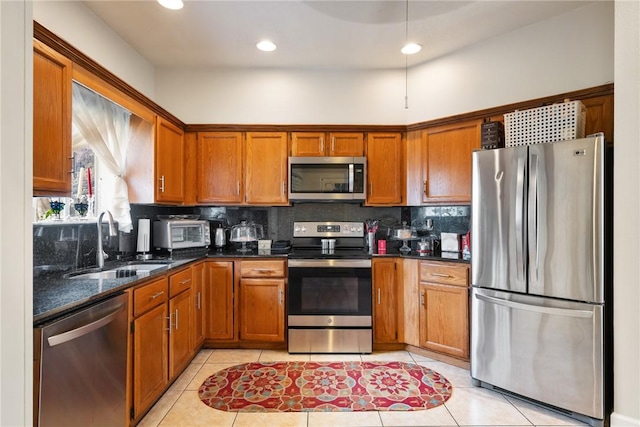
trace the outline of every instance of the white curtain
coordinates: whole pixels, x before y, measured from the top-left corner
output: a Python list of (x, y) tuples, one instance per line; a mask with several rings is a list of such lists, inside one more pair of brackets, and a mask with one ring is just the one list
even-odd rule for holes
[(128, 188), (125, 178), (126, 155), (129, 142), (130, 112), (109, 100), (79, 84), (74, 81), (72, 107), (74, 135), (73, 142), (75, 147), (84, 140), (93, 151), (96, 158), (106, 172), (99, 175), (105, 177), (100, 188), (99, 197), (102, 203), (102, 208), (109, 210), (118, 222), (119, 231), (128, 232), (132, 231), (132, 223), (128, 193)]

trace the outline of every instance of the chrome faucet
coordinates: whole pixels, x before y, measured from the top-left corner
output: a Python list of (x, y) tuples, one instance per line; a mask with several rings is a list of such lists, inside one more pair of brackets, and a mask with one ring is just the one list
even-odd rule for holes
[(108, 210), (104, 210), (99, 216), (97, 221), (98, 233), (97, 250), (96, 257), (97, 265), (100, 269), (104, 267), (104, 260), (109, 257), (103, 250), (102, 221), (104, 214), (107, 213), (109, 222), (109, 236), (113, 237), (117, 235), (115, 225), (112, 214)]

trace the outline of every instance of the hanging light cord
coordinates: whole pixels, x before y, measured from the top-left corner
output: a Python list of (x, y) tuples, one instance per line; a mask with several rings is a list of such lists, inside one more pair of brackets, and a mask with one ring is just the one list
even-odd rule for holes
[[(408, 109), (408, 55), (405, 54), (405, 109)], [(406, 0), (405, 17), (405, 46), (408, 42), (408, 24), (409, 4), (409, 0)]]

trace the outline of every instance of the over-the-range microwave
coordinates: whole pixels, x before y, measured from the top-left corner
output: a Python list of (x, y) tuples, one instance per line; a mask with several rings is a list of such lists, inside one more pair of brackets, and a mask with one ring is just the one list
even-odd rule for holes
[(288, 194), (290, 202), (317, 201), (334, 201), (355, 202), (364, 201), (366, 197), (366, 157), (288, 157), (288, 175), (289, 189)]

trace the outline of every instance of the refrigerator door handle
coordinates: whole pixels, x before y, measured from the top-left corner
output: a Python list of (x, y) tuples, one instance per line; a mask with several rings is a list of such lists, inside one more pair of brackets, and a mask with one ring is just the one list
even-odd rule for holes
[(538, 282), (539, 264), (539, 232), (538, 228), (539, 214), (538, 176), (539, 174), (539, 157), (535, 154), (531, 154), (530, 179), (529, 206), (529, 238), (530, 252), (534, 258), (533, 266), (530, 267), (531, 280), (532, 284)]
[(479, 294), (474, 295), (479, 299), (485, 302), (516, 309), (523, 310), (545, 314), (555, 315), (559, 315), (567, 317), (588, 318), (593, 317), (594, 313), (591, 311), (566, 309), (533, 305), (516, 302)]
[(524, 160), (521, 156), (518, 160), (516, 182), (517, 187), (516, 190), (515, 223), (516, 252), (517, 274), (518, 280), (525, 280), (525, 262), (524, 258), (525, 248), (525, 228), (523, 223), (524, 219), (525, 193), (525, 165)]

